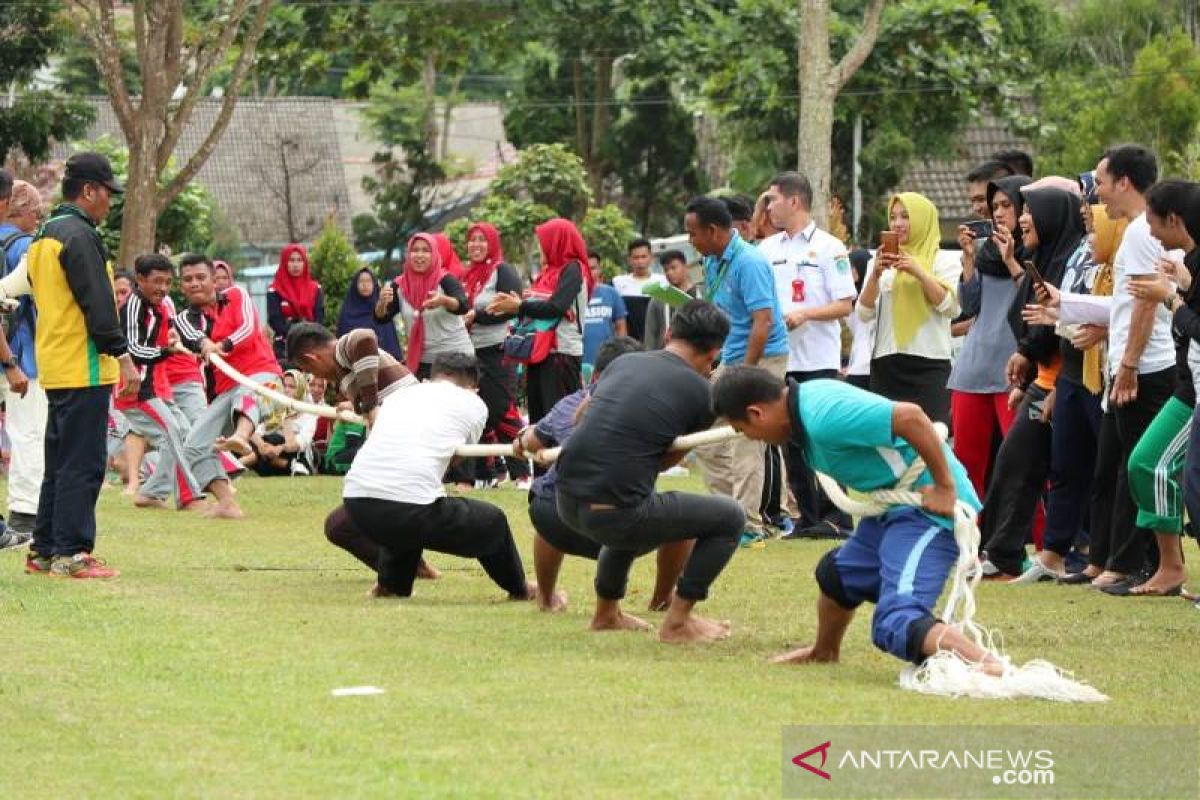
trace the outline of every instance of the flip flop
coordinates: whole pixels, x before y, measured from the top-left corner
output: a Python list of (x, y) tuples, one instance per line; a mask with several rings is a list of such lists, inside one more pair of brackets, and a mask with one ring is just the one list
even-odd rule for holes
[(1083, 572), (1076, 572), (1058, 578), (1057, 583), (1061, 585), (1079, 585), (1090, 584), (1095, 576), (1090, 576)]

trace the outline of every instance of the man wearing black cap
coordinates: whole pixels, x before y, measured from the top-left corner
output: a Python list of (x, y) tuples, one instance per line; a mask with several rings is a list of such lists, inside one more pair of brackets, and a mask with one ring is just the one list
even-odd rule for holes
[(121, 397), (136, 395), (141, 376), (127, 352), (127, 343), (120, 327), (107, 252), (95, 227), (108, 216), (112, 195), (123, 191), (107, 159), (96, 153), (78, 153), (68, 159), (62, 185), (63, 203), (55, 208), (29, 248), (27, 258), (29, 277), (39, 315), (34, 348), (41, 381), (47, 395), (49, 410), (45, 435), (45, 467), (31, 549), (26, 564), (27, 573), (79, 579), (111, 578), (119, 574), (92, 556), (96, 533), (95, 506), (104, 477), (109, 399), (113, 384), (122, 383)]

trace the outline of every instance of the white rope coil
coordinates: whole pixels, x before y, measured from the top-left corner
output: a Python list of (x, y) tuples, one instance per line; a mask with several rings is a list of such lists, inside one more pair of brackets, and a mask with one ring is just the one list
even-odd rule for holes
[[(351, 423), (365, 424), (363, 417), (350, 411), (326, 405), (297, 400), (254, 381), (230, 365), (219, 354), (213, 353), (208, 357), (211, 363), (232, 380), (267, 400), (299, 412)], [(724, 426), (679, 437), (671, 444), (670, 451), (681, 451), (728, 440), (740, 435), (730, 427)], [(460, 458), (514, 456), (513, 444), (464, 444), (456, 448), (455, 453)], [(551, 463), (558, 458), (561, 448), (550, 448), (539, 452), (537, 459), (540, 463)]]
[[(980, 664), (969, 662), (952, 651), (942, 650), (929, 657), (919, 666), (909, 666), (901, 674), (900, 683), (903, 688), (921, 693), (955, 697), (962, 696), (984, 699), (1029, 697), (1068, 702), (1102, 702), (1109, 698), (1091, 686), (1073, 679), (1070, 674), (1043, 660), (1035, 660), (1017, 667), (1000, 650), (990, 632), (975, 621), (976, 604), (975, 590), (982, 576), (978, 556), (980, 537), (975, 509), (960, 500), (955, 507), (954, 534), (959, 553), (952, 576), (951, 588), (941, 615), (942, 622), (959, 631), (1000, 663), (1003, 669), (1001, 677), (989, 675)], [(861, 517), (879, 516), (895, 506), (922, 507), (923, 497), (911, 488), (925, 469), (925, 463), (918, 457), (892, 488), (870, 493), (865, 501), (849, 497), (833, 479), (821, 473), (816, 473), (820, 484), (833, 503), (846, 513)], [(944, 426), (937, 425), (943, 440), (946, 434)]]

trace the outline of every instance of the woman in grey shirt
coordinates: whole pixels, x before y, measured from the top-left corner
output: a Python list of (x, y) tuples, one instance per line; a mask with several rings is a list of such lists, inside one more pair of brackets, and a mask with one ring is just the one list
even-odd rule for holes
[[(467, 237), (468, 266), (462, 281), (466, 293), (468, 310), (465, 319), (481, 372), (478, 394), (488, 407), (488, 417), (482, 441), (489, 443), (510, 443), (524, 426), (517, 405), (517, 373), (515, 364), (505, 362), (503, 343), (509, 332), (509, 321), (515, 314), (489, 313), (486, 308), (498, 293), (522, 293), (522, 280), (516, 269), (505, 261), (499, 233), (495, 227), (487, 223), (475, 223), (468, 228)], [(475, 459), (465, 465), (473, 470), (475, 482), (483, 481), (489, 484), (498, 477), (497, 464), (491, 460)], [(510, 458), (505, 460), (508, 475), (524, 490), (529, 479), (529, 469), (526, 461)]]
[(406, 359), (408, 368), (422, 380), (428, 379), (434, 357), (446, 353), (474, 354), (474, 349), (464, 321), (468, 308), (467, 300), (462, 284), (444, 268), (432, 235), (419, 233), (409, 240), (402, 275), (384, 287), (375, 309), (375, 317), (378, 322), (391, 322), (398, 313), (403, 319), (408, 341)]

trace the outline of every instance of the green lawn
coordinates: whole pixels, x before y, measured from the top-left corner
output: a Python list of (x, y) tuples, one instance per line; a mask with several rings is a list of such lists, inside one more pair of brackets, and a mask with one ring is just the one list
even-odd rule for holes
[[(979, 619), (1005, 632), (1009, 649), (1019, 660), (1042, 655), (1090, 680), (1114, 699), (1108, 705), (1070, 706), (1034, 701), (984, 703), (917, 696), (896, 688), (899, 663), (870, 647), (866, 613), (851, 626), (841, 666), (771, 667), (765, 657), (812, 636), (815, 590), (811, 568), (829, 544), (772, 542), (765, 550), (739, 552), (715, 587), (707, 612), (734, 621), (733, 639), (715, 646), (668, 647), (646, 634), (588, 633), (591, 564), (568, 559), (562, 579), (572, 605), (563, 615), (543, 615), (527, 604), (504, 602), (476, 564), (435, 553), (429, 557), (446, 575), (437, 583), (421, 582), (410, 601), (369, 601), (370, 574), (322, 538), (321, 521), (339, 499), (340, 480), (312, 479), (241, 480), (239, 496), (250, 519), (226, 524), (166, 511), (135, 511), (115, 489), (102, 493), (99, 554), (124, 572), (117, 582), (71, 583), (21, 575), (22, 554), (0, 553), (0, 727), (8, 762), (0, 772), (0, 797), (773, 797), (780, 793), (781, 726), (816, 723), (1200, 723), (1200, 705), (1192, 701), (1200, 675), (1195, 649), (1198, 611), (1182, 600), (1119, 600), (1079, 588), (984, 586)], [(531, 531), (520, 492), (497, 489), (480, 495), (506, 507), (528, 562)], [(652, 558), (637, 565), (628, 606), (640, 612), (649, 595)], [(361, 684), (383, 687), (381, 696), (334, 698), (330, 690)]]

